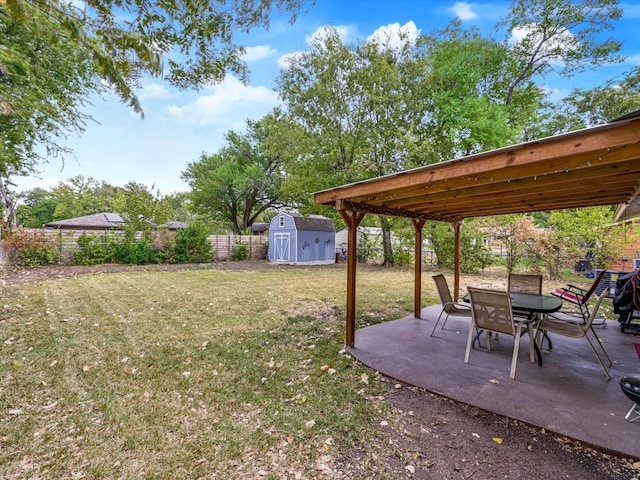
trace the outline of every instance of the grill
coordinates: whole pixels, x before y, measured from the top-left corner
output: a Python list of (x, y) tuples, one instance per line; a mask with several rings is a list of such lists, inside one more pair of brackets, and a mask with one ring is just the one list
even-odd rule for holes
[(638, 405), (640, 402), (640, 375), (634, 374), (636, 375), (624, 375), (619, 379), (620, 386), (624, 394), (633, 402), (634, 402), (631, 408), (626, 415), (625, 419), (630, 422), (640, 419), (640, 406)]

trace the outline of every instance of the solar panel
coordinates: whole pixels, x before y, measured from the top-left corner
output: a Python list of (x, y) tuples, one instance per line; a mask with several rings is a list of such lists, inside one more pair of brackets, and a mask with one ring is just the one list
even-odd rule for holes
[(106, 220), (112, 223), (123, 223), (123, 220), (119, 214), (111, 213), (105, 213)]

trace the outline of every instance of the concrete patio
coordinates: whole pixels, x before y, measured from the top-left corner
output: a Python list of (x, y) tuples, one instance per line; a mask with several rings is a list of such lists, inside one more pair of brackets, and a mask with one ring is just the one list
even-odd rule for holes
[(610, 369), (612, 379), (608, 380), (585, 340), (552, 336), (553, 350), (543, 350), (543, 366), (529, 363), (528, 339), (522, 340), (515, 381), (509, 375), (513, 338), (504, 336), (492, 343), (492, 352), (482, 348), (471, 351), (470, 364), (463, 363), (469, 324), (469, 319), (450, 317), (443, 330), (441, 322), (432, 338), (430, 334), (441, 309), (439, 304), (422, 309), (421, 320), (412, 316), (363, 328), (356, 331), (354, 347), (348, 349), (353, 356), (367, 366), (399, 381), (414, 385), (455, 400), (506, 416), (588, 444), (602, 451), (640, 460), (640, 420), (632, 423), (623, 419), (633, 403), (621, 391), (618, 381), (623, 374), (640, 374), (640, 359), (633, 343), (640, 343), (640, 335), (621, 333), (617, 321), (608, 321), (606, 327), (596, 326), (596, 331), (614, 364)]

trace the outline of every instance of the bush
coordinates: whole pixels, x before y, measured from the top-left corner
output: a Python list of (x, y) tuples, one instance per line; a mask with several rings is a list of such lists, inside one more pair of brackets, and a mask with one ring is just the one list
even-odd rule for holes
[(161, 263), (162, 256), (157, 248), (155, 248), (151, 241), (145, 237), (138, 239), (135, 238), (136, 232), (132, 230), (127, 230), (124, 237), (123, 241), (119, 242), (112, 242), (114, 250), (114, 260), (122, 263), (134, 265), (153, 264)]
[(234, 246), (231, 252), (231, 260), (236, 261), (240, 261), (245, 260), (249, 257), (248, 244), (246, 243), (239, 243)]
[(178, 231), (175, 241), (173, 259), (174, 263), (207, 263), (212, 261), (213, 255), (211, 242), (208, 239), (208, 231), (205, 225), (196, 222), (191, 224), (185, 229)]
[(74, 252), (74, 262), (79, 265), (97, 265), (112, 262), (114, 258), (114, 253), (113, 244), (107, 242), (105, 238), (101, 238), (94, 234), (88, 234), (84, 233), (77, 239), (78, 250)]
[(10, 235), (4, 240), (4, 244), (8, 251), (8, 255), (9, 259), (13, 264), (34, 267), (42, 265), (55, 264), (59, 262), (61, 257), (58, 242), (46, 235), (43, 231), (23, 229), (18, 229)]

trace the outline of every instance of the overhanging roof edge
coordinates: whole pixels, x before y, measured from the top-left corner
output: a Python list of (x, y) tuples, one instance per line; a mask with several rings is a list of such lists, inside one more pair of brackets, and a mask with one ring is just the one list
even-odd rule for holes
[(570, 138), (591, 134), (595, 132), (614, 128), (640, 121), (640, 110), (637, 111), (606, 124), (599, 125), (530, 141), (511, 145), (475, 154), (435, 163), (385, 175), (318, 191), (313, 193), (314, 197), (320, 195), (327, 193), (346, 189), (388, 179), (406, 176), (416, 173), (439, 169), (457, 163), (474, 161), (481, 158), (524, 149), (530, 146), (538, 145), (555, 142)]

